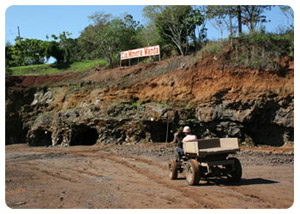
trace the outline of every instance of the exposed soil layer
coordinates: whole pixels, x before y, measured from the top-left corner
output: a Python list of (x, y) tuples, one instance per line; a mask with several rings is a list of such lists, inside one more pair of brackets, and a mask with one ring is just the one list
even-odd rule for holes
[(244, 208), (289, 208), (294, 202), (294, 155), (293, 148), (257, 147), (251, 150), (243, 147), (241, 152), (235, 155), (241, 161), (243, 168), (242, 181), (236, 184), (229, 183), (223, 179), (213, 179), (206, 181), (201, 180), (198, 186), (188, 186), (183, 175), (180, 175), (178, 180), (168, 180), (167, 160), (174, 157), (175, 144), (155, 144), (151, 144), (91, 146), (55, 147), (29, 147), (24, 144), (6, 145), (6, 203), (11, 208), (137, 208)]
[(51, 145), (81, 145), (85, 134), (92, 134), (92, 139), (88, 144), (117, 144), (141, 142), (169, 142), (174, 140), (174, 134), (185, 125), (189, 125), (199, 138), (236, 137), (248, 145), (254, 145), (265, 144), (275, 146), (280, 146), (294, 141), (294, 62), (292, 58), (287, 57), (283, 66), (276, 70), (255, 70), (234, 65), (224, 59), (231, 51), (217, 55), (176, 57), (158, 62), (111, 69), (105, 69), (98, 67), (88, 71), (77, 73), (69, 73), (58, 75), (6, 77), (6, 144), (11, 144), (25, 142), (35, 146)]

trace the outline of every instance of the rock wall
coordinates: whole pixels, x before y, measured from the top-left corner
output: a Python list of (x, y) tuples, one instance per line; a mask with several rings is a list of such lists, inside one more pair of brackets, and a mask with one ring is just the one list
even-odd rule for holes
[(294, 109), (293, 66), (289, 67), (278, 74), (271, 71), (258, 71), (234, 69), (224, 67), (220, 68), (218, 63), (212, 62), (212, 57), (207, 60), (202, 60), (189, 64), (189, 59), (180, 58), (169, 62), (163, 61), (158, 64), (144, 65), (138, 65), (127, 68), (121, 68), (110, 70), (91, 71), (84, 74), (69, 74), (60, 76), (18, 77), (6, 77), (6, 144), (21, 143), (25, 142), (33, 146), (39, 146), (62, 145), (62, 146), (104, 144), (117, 144), (147, 142), (167, 142), (175, 141), (174, 134), (180, 135), (180, 128), (188, 124), (199, 138), (227, 137), (238, 137), (241, 141), (253, 146), (259, 144), (280, 146), (294, 141)]
[(21, 102), (17, 112), (10, 106), (7, 110), (6, 126), (7, 133), (6, 144), (18, 143), (26, 141), (29, 145), (36, 146), (65, 145), (92, 145), (97, 143), (112, 144), (117, 144), (143, 142), (173, 142), (175, 132), (185, 125), (189, 125), (199, 138), (224, 137), (238, 137), (241, 141), (251, 145), (258, 144), (264, 144), (280, 146), (287, 142), (293, 142), (294, 131), (293, 118), (293, 109), (294, 98), (290, 96), (284, 97), (271, 96), (253, 100), (248, 100), (236, 102), (227, 100), (216, 102), (201, 103), (193, 107), (181, 107), (157, 103), (112, 103), (102, 102), (87, 103), (88, 97), (84, 97), (74, 108), (68, 108), (73, 105), (69, 103), (72, 96), (78, 96), (60, 88), (55, 87), (42, 90), (38, 89), (23, 92), (28, 96), (21, 96), (19, 91), (14, 91), (9, 100), (13, 103)]

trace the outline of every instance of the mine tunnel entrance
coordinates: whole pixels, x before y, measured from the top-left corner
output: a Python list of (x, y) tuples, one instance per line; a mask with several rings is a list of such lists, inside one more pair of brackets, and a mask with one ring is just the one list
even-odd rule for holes
[(27, 129), (29, 128), (24, 127), (22, 120), (17, 112), (17, 114), (14, 114), (14, 117), (9, 117), (8, 114), (10, 113), (6, 112), (5, 125), (5, 145), (13, 144), (26, 143), (26, 136), (29, 130)]
[(81, 125), (80, 126), (74, 127), (74, 129), (72, 131), (72, 135), (71, 139), (70, 146), (81, 145), (92, 145), (96, 144), (98, 137), (98, 132), (96, 128), (88, 127), (90, 126)]
[(52, 142), (51, 138), (52, 132), (45, 130), (42, 129), (38, 129), (33, 132), (30, 139), (28, 143), (31, 146), (48, 146), (52, 145)]
[[(169, 126), (166, 122), (154, 121), (145, 121), (144, 123), (146, 132), (150, 133), (150, 137), (153, 142), (166, 142), (166, 139), (167, 141), (168, 142), (172, 142), (174, 137), (174, 135), (172, 131), (173, 126), (172, 123), (169, 123)], [(168, 128), (168, 132), (167, 134), (167, 130)], [(169, 138), (167, 139), (165, 138)]]
[[(283, 127), (271, 124), (259, 124), (246, 124), (245, 127), (244, 132), (251, 137), (255, 144), (258, 145), (258, 144), (265, 145), (282, 146), (284, 143), (283, 134), (288, 130)], [(290, 130), (287, 131), (290, 131), (289, 134), (290, 140), (292, 139), (293, 141), (293, 134)]]

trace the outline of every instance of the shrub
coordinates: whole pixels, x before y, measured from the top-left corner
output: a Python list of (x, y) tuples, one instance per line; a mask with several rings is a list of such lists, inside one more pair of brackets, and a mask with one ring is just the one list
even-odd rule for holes
[(210, 41), (205, 44), (204, 46), (201, 50), (200, 49), (199, 56), (202, 57), (208, 54), (217, 54), (222, 53), (225, 46), (229, 44), (230, 43), (226, 40), (220, 40), (218, 41)]
[(279, 59), (285, 56), (294, 56), (294, 41), (293, 32), (288, 32), (284, 34), (275, 34), (260, 32), (253, 32), (253, 33), (245, 35), (240, 36), (237, 44), (234, 44), (233, 53), (230, 60), (235, 65), (246, 67), (253, 69), (271, 69), (277, 71), (281, 69), (279, 62)]

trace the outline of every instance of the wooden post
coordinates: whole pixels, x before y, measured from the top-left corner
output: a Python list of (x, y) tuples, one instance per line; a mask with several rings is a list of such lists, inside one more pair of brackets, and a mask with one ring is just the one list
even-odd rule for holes
[(168, 138), (169, 126), (169, 120), (167, 123), (166, 137), (166, 144), (168, 142)]
[(20, 42), (21, 39), (20, 30), (19, 26), (17, 26), (18, 32), (18, 39)]

